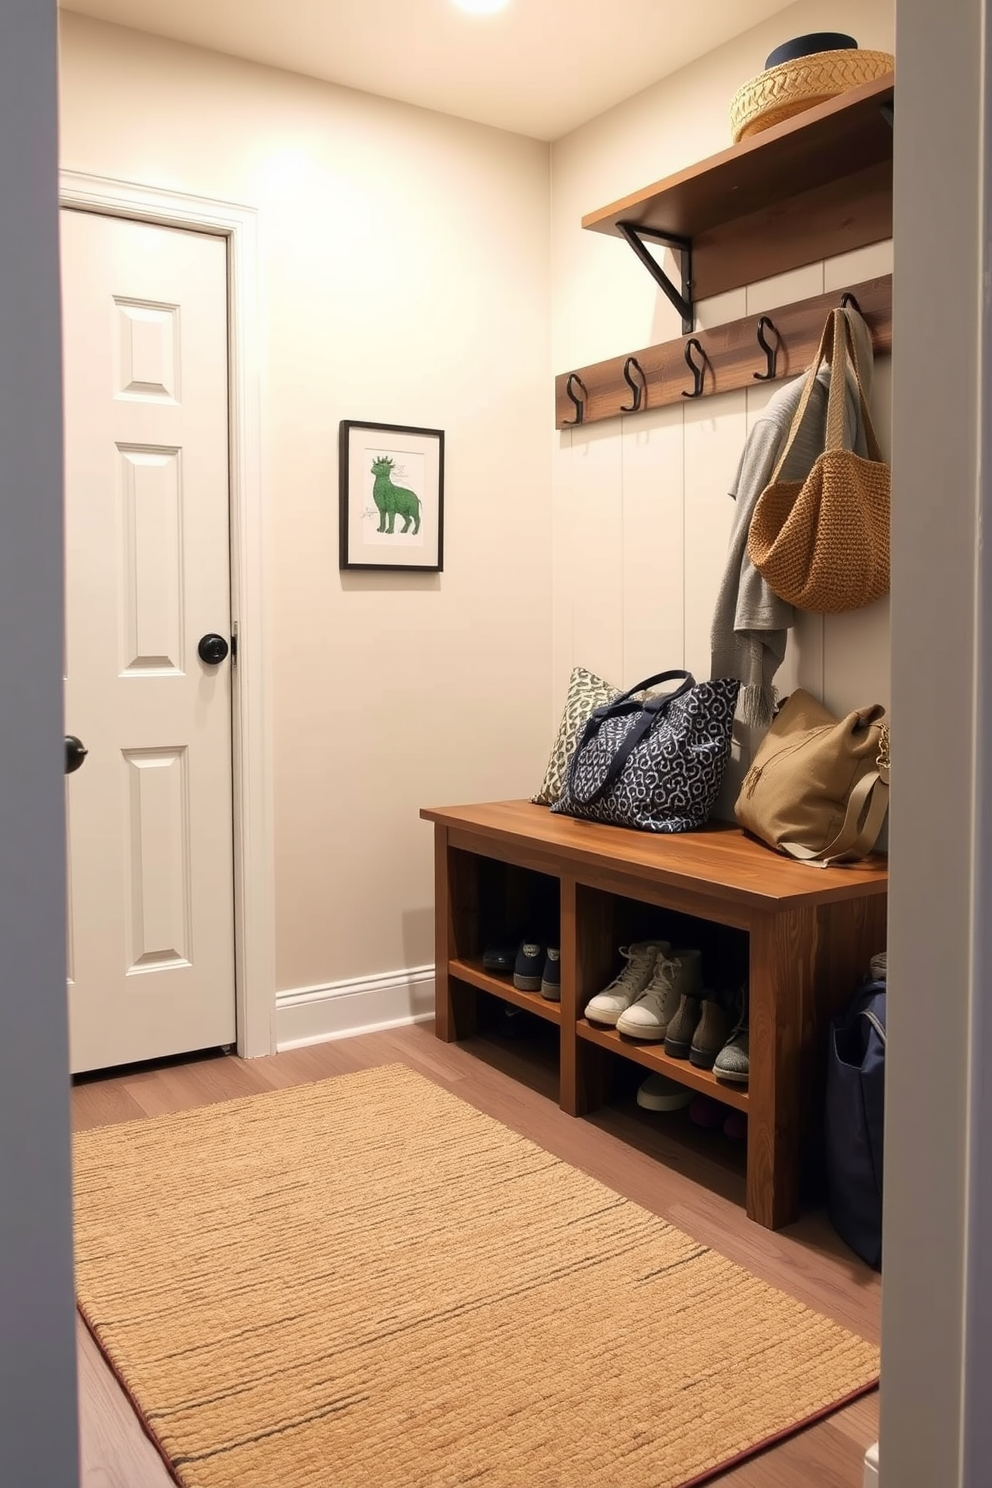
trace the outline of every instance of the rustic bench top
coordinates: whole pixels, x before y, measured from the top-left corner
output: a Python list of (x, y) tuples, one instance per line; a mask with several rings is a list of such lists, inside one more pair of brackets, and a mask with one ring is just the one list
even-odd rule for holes
[(697, 832), (664, 835), (608, 826), (551, 813), (549, 809), (524, 800), (509, 801), (423, 809), (420, 817), (447, 828), (456, 838), (463, 834), (473, 840), (473, 850), (485, 853), (485, 843), (508, 850), (527, 850), (573, 874), (577, 867), (625, 875), (651, 883), (701, 891), (724, 900), (771, 910), (830, 903), (887, 893), (887, 859), (877, 853), (863, 863), (847, 867), (822, 869), (795, 863), (745, 835), (737, 826), (716, 822)]

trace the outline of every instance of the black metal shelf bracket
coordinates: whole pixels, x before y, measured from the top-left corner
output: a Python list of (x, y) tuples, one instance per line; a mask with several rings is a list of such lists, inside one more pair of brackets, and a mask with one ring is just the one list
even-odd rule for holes
[[(691, 258), (691, 240), (633, 222), (617, 222), (617, 228), (682, 318), (682, 334), (690, 334), (695, 328), (694, 306), (692, 297)], [(672, 250), (679, 264), (680, 289), (676, 286), (642, 240), (649, 238)]]

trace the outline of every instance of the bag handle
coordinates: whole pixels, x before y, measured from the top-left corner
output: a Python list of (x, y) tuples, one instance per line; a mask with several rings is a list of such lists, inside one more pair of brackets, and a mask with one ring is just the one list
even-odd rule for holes
[(774, 485), (778, 480), (789, 455), (793, 448), (806, 415), (816, 382), (820, 366), (829, 353), (833, 343), (833, 322), (831, 316), (825, 323), (817, 353), (808, 370), (800, 402), (781, 453), (768, 485)]
[(696, 685), (693, 675), (683, 670), (669, 670), (652, 676), (638, 683), (631, 689), (610, 703), (601, 705), (594, 712), (593, 716), (622, 716), (623, 709), (621, 705), (628, 703), (638, 694), (662, 683), (682, 678), (682, 683), (674, 692), (640, 702), (635, 702), (634, 706), (647, 708), (656, 712), (662, 710), (676, 698), (682, 695)]
[(874, 1029), (884, 1047), (886, 1044), (886, 1030), (881, 1021), (875, 1013), (869, 1009), (865, 1009), (861, 1011), (860, 1016), (866, 1019)]
[[(846, 391), (846, 361), (850, 353), (852, 371), (858, 392), (869, 457), (877, 462), (882, 460), (863, 387), (855, 342), (848, 311), (840, 309), (831, 312), (825, 323), (816, 357), (809, 367), (801, 399), (780, 456), (768, 485), (776, 484), (794, 446), (809, 407), (821, 365), (826, 360), (831, 366), (825, 450), (844, 448), (843, 438)], [(836, 334), (837, 328), (843, 328), (839, 339)]]
[[(613, 702), (596, 708), (588, 720), (570, 761), (568, 771), (568, 788), (578, 803), (585, 806), (596, 804), (616, 782), (632, 752), (674, 701), (692, 689), (696, 684), (693, 675), (684, 670), (673, 670), (657, 674), (641, 682)], [(627, 734), (609, 766), (603, 781), (587, 796), (582, 796), (576, 787), (575, 776), (577, 762), (583, 747), (595, 737), (603, 723), (610, 718), (625, 716), (632, 713), (641, 714)], [(682, 678), (682, 684), (671, 693), (641, 701), (635, 701), (635, 695), (653, 686)]]
[(825, 451), (844, 450), (844, 423), (846, 396), (847, 369), (850, 368), (857, 391), (869, 458), (880, 463), (882, 459), (863, 386), (854, 333), (848, 312), (836, 309), (831, 316), (833, 323), (831, 339), (833, 346), (827, 416)]

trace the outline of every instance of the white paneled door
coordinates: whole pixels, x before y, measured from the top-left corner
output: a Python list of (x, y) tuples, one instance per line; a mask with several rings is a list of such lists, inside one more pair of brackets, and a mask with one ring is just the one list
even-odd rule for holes
[(226, 243), (221, 238), (81, 211), (62, 210), (66, 475), (66, 728), (88, 751), (81, 768), (67, 776), (69, 880), (68, 977), (72, 1070), (79, 1072), (234, 1042), (235, 1026), (231, 704), (232, 684), (228, 468)]

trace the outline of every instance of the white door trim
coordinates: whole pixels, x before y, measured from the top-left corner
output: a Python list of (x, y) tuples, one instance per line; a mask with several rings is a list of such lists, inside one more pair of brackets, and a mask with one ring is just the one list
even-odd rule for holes
[(228, 246), (228, 307), (232, 621), (237, 625), (238, 654), (233, 673), (233, 737), (236, 1009), (238, 1054), (246, 1058), (274, 1052), (275, 993), (271, 767), (270, 731), (266, 707), (266, 638), (263, 624), (264, 530), (259, 429), (259, 364), (257, 294), (257, 213), (249, 207), (69, 170), (60, 171), (60, 205), (224, 236)]

